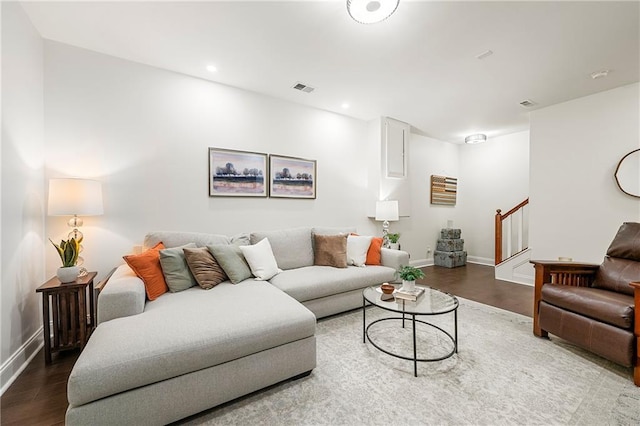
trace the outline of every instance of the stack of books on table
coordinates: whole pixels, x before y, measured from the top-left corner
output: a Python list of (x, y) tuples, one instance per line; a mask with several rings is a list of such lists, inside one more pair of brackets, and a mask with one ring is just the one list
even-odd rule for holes
[(426, 290), (422, 287), (415, 287), (415, 289), (410, 291), (402, 288), (398, 289), (394, 294), (396, 299), (402, 299), (412, 301), (416, 301)]

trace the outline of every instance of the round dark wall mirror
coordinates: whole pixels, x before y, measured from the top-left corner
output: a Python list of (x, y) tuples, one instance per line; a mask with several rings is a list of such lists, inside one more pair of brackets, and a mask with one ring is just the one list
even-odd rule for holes
[(640, 198), (640, 149), (635, 150), (630, 152), (623, 157), (622, 157), (617, 166), (614, 175), (617, 184), (621, 191), (628, 195), (638, 198)]

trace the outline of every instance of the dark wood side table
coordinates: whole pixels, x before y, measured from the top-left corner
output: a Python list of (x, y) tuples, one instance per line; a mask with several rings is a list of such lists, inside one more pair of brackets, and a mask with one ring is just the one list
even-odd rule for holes
[[(70, 283), (61, 283), (57, 277), (52, 278), (35, 290), (43, 295), (43, 317), (45, 360), (46, 364), (51, 364), (51, 357), (52, 353), (75, 348), (84, 348), (87, 341), (96, 324), (94, 297), (94, 282), (97, 272), (90, 272)], [(50, 309), (52, 314), (53, 334), (53, 341), (51, 341), (50, 318)], [(89, 318), (87, 321), (87, 306), (89, 311)], [(89, 291), (87, 296), (87, 286)]]

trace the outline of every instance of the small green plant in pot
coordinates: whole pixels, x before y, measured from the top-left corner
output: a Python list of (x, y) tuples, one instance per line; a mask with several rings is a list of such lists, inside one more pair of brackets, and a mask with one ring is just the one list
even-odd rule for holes
[(62, 267), (58, 268), (56, 276), (63, 283), (74, 282), (78, 276), (79, 271), (79, 267), (76, 266), (80, 250), (80, 240), (76, 240), (74, 237), (66, 241), (61, 239), (60, 244), (56, 244), (50, 239), (51, 242), (56, 249), (60, 257), (62, 263)]
[(415, 280), (420, 279), (425, 277), (424, 273), (421, 269), (407, 265), (408, 266), (401, 266), (397, 271), (398, 275), (403, 281), (403, 285), (402, 287), (404, 290), (411, 291), (415, 290)]
[(395, 249), (399, 249), (399, 242), (400, 234), (398, 233), (388, 233), (387, 235), (387, 239), (389, 244), (389, 248)]

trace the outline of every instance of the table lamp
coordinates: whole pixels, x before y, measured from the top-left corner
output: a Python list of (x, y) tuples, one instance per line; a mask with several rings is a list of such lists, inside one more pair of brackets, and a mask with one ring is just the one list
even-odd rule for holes
[(383, 239), (385, 247), (389, 247), (388, 236), (389, 225), (389, 221), (398, 221), (399, 217), (398, 200), (389, 200), (387, 201), (376, 201), (376, 209), (375, 220), (379, 221), (383, 221)]
[[(83, 235), (78, 228), (83, 225), (83, 221), (79, 216), (103, 215), (102, 185), (99, 181), (87, 179), (69, 178), (57, 178), (49, 180), (48, 211), (48, 216), (74, 216), (68, 221), (68, 225), (74, 229), (68, 235), (69, 239), (74, 238), (81, 241)], [(82, 265), (83, 259), (79, 256), (77, 264)]]

